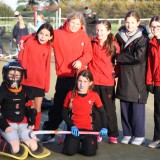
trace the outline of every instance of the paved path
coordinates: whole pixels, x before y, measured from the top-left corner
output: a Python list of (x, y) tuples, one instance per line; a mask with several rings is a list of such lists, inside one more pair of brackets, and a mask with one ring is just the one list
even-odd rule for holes
[[(107, 142), (107, 138), (103, 138), (103, 142), (99, 143), (99, 148), (97, 152), (97, 155), (92, 157), (86, 157), (82, 155), (78, 154), (72, 157), (61, 154), (62, 147), (64, 146), (60, 145), (56, 142), (44, 145), (48, 148), (52, 150), (52, 152), (51, 156), (44, 159), (49, 160), (159, 160), (160, 158), (160, 149), (152, 149), (146, 146), (151, 142), (153, 134), (153, 124), (154, 126), (153, 119), (153, 95), (149, 95), (148, 101), (146, 107), (146, 143), (140, 146), (128, 145), (119, 144), (121, 143), (115, 144), (110, 144)], [(54, 64), (52, 61), (51, 78), (51, 87), (50, 91), (46, 96), (47, 99), (51, 99), (53, 96), (56, 77), (54, 68)], [(119, 137), (119, 141), (122, 137), (122, 133), (120, 117), (119, 106), (119, 100), (116, 100), (117, 112), (119, 131), (120, 135)], [(43, 113), (42, 117), (42, 121), (46, 120), (47, 118), (47, 114), (48, 110), (44, 110)], [(2, 69), (2, 66), (7, 62), (0, 61), (0, 69)], [(9, 160), (9, 158), (4, 157), (0, 157), (0, 160)], [(28, 156), (27, 160), (30, 160), (35, 159)], [(61, 128), (63, 128), (63, 122), (60, 127)], [(2, 70), (0, 70), (0, 73), (2, 73)], [(0, 82), (1, 80), (1, 75), (0, 77)], [(56, 140), (58, 137), (57, 135)]]

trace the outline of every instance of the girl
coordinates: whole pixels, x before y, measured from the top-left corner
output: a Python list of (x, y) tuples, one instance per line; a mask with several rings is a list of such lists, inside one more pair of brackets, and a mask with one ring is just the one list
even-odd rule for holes
[(23, 85), (32, 87), (33, 92), (35, 97), (33, 102), (33, 106), (37, 111), (36, 123), (35, 130), (38, 130), (40, 125), (41, 115), (41, 108), (42, 100), (44, 96), (44, 92), (48, 92), (49, 91), (50, 77), (50, 70), (51, 52), (51, 48), (50, 43), (53, 39), (53, 30), (52, 26), (48, 23), (44, 23), (38, 30), (34, 37), (33, 35), (27, 39), (26, 40), (24, 44), (24, 50), (22, 50), (19, 54), (18, 59), (21, 63), (23, 67), (27, 72), (27, 78), (23, 79), (22, 83)]
[[(108, 130), (109, 142), (112, 143), (117, 143), (118, 131), (117, 120), (115, 102), (115, 82), (113, 74), (114, 73), (115, 57), (119, 52), (120, 50), (118, 43), (114, 40), (113, 34), (111, 32), (111, 26), (110, 22), (103, 20), (101, 22), (100, 20), (96, 26), (96, 37), (92, 39), (93, 56), (92, 60), (89, 65), (89, 68), (93, 75), (94, 79), (94, 89), (99, 95), (103, 103), (107, 118), (108, 126)], [(95, 109), (95, 116), (97, 124), (97, 129), (101, 128), (100, 118), (97, 111)]]
[[(100, 113), (102, 120), (102, 125), (103, 127), (100, 132), (100, 136), (106, 136), (107, 134), (107, 121), (102, 103), (97, 93), (91, 90), (93, 83), (93, 78), (91, 72), (87, 70), (83, 70), (78, 74), (77, 79), (77, 87), (75, 90), (68, 92), (68, 93), (64, 101), (64, 107), (62, 111), (62, 115), (64, 119), (67, 124), (68, 129), (71, 130), (72, 134), (70, 135), (66, 135), (64, 142), (64, 145), (63, 152), (68, 155), (73, 155), (78, 152), (80, 144), (81, 143), (82, 143), (82, 147), (81, 149), (83, 154), (87, 156), (92, 156), (96, 154), (97, 146), (97, 142), (96, 135), (79, 135), (79, 130), (83, 130), (92, 131), (95, 129), (94, 126), (94, 122), (92, 119), (92, 111), (93, 105), (97, 105), (96, 106)], [(71, 113), (70, 117), (68, 116), (69, 112)]]
[(125, 26), (123, 26), (119, 29), (119, 33), (116, 36), (118, 42), (121, 48), (120, 54), (117, 59), (119, 66), (119, 74), (116, 95), (116, 97), (120, 99), (121, 113), (121, 117), (123, 133), (124, 137), (120, 142), (124, 144), (128, 144), (132, 140), (131, 144), (140, 145), (144, 142), (145, 138), (145, 105), (148, 96), (145, 83), (146, 72), (147, 50), (148, 38), (143, 33), (143, 27), (139, 26), (140, 22), (140, 18), (137, 12), (131, 11), (126, 14), (125, 21)]
[[(11, 145), (11, 149), (8, 152), (8, 154), (12, 154), (13, 159), (14, 158), (19, 156), (18, 160), (23, 158), (25, 159), (28, 154), (28, 149), (30, 150), (31, 155), (34, 157), (45, 157), (49, 155), (50, 151), (47, 150), (47, 155), (41, 155), (44, 149), (40, 143), (35, 139), (33, 139), (29, 137), (29, 133), (34, 129), (35, 125), (35, 117), (37, 112), (36, 109), (29, 107), (25, 107), (25, 104), (28, 99), (32, 99), (33, 97), (31, 91), (30, 94), (22, 84), (21, 86), (21, 81), (25, 74), (25, 72), (20, 63), (16, 61), (11, 61), (13, 62), (8, 62), (3, 68), (2, 72), (3, 76), (3, 81), (1, 86), (0, 87), (0, 106), (1, 104), (0, 113), (0, 135)], [(25, 143), (26, 144), (28, 148), (24, 147), (20, 143), (21, 141)], [(5, 148), (5, 145), (2, 147)], [(10, 156), (12, 155), (7, 155)]]
[(30, 23), (29, 24), (30, 27), (36, 32), (39, 28), (41, 25), (45, 23), (45, 20), (43, 14), (38, 14), (37, 17), (37, 21), (36, 26), (35, 26)]
[(149, 147), (154, 148), (156, 148), (160, 146), (160, 100), (160, 64), (159, 60), (160, 48), (160, 16), (155, 16), (151, 18), (150, 25), (151, 31), (154, 37), (149, 41), (149, 45), (148, 60), (148, 64), (146, 82), (148, 91), (154, 94), (154, 125), (155, 123), (154, 132), (153, 141), (150, 145), (149, 143)]

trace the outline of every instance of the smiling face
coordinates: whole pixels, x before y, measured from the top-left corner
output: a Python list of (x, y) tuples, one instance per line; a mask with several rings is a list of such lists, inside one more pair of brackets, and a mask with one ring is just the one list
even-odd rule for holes
[(69, 27), (72, 33), (73, 32), (77, 32), (79, 29), (80, 31), (80, 29), (82, 26), (80, 20), (81, 19), (76, 18), (78, 19), (73, 19), (69, 21)]
[(44, 28), (45, 29), (43, 29), (37, 34), (38, 40), (40, 44), (43, 44), (47, 42), (52, 39), (52, 36), (50, 34), (49, 30), (48, 30)]
[(151, 25), (150, 26), (152, 34), (158, 39), (160, 39), (160, 22), (156, 21), (152, 21)]
[(77, 85), (78, 91), (79, 93), (86, 94), (88, 90), (92, 84), (93, 82), (88, 80), (86, 77), (80, 76), (79, 76), (77, 81)]
[(125, 21), (125, 25), (128, 32), (132, 33), (136, 32), (140, 23), (140, 21), (137, 21), (137, 19), (131, 16), (132, 17), (127, 17)]
[(111, 31), (112, 30), (108, 29), (108, 27), (104, 24), (101, 23), (97, 25), (96, 28), (96, 34), (98, 39), (103, 42), (107, 39), (108, 35), (108, 33), (109, 35)]

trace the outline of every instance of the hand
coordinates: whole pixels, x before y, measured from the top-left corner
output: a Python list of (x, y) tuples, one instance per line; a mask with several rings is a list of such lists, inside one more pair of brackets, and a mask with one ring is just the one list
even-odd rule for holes
[(24, 49), (24, 41), (22, 40), (20, 40), (18, 46), (19, 44), (19, 49), (22, 50)]
[(28, 129), (33, 130), (35, 127), (35, 125), (30, 125), (29, 124)]
[(108, 130), (106, 128), (102, 128), (100, 131), (100, 136), (107, 136)]
[(150, 84), (146, 86), (147, 90), (148, 91), (153, 94), (154, 93), (154, 89), (153, 84)]
[(6, 128), (5, 133), (11, 133), (13, 130), (14, 129), (10, 126)]
[(16, 40), (17, 39), (13, 38), (13, 41), (16, 42)]
[(79, 131), (77, 127), (76, 126), (72, 126), (71, 129), (72, 135), (76, 136), (77, 138), (79, 135)]
[(72, 68), (80, 69), (82, 66), (82, 64), (80, 60), (76, 60), (78, 61), (73, 62), (72, 66), (74, 67)]

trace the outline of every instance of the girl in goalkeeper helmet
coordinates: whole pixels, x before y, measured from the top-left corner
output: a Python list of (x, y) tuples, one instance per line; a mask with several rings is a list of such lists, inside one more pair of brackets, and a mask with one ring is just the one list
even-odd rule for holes
[(20, 84), (23, 77), (24, 75), (25, 77), (25, 72), (21, 65), (18, 61), (11, 61), (13, 62), (8, 62), (3, 68), (2, 73), (3, 77), (3, 81), (0, 87), (0, 107), (1, 105), (0, 112), (0, 133), (4, 139), (5, 140), (10, 144), (11, 148), (10, 154), (12, 154), (16, 156), (22, 156), (27, 155), (25, 149), (25, 148), (27, 148), (20, 144), (20, 141), (23, 141), (29, 149), (30, 151), (35, 153), (42, 149), (43, 148), (39, 142), (38, 144), (36, 139), (31, 139), (29, 136), (30, 131), (34, 129), (35, 121), (35, 117), (37, 113), (36, 109), (30, 107), (26, 107), (25, 105), (28, 99), (33, 99), (32, 93), (28, 94), (28, 89), (26, 90), (24, 86)]

